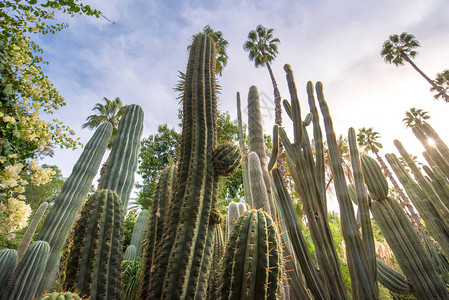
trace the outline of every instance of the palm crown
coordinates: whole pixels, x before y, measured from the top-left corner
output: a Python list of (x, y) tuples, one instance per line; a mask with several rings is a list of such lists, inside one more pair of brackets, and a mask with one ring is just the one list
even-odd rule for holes
[(422, 109), (417, 109), (414, 107), (405, 113), (406, 117), (403, 120), (406, 126), (406, 127), (410, 127), (419, 126), (426, 122), (430, 117), (427, 112)]
[(364, 148), (364, 151), (372, 151), (372, 152), (376, 153), (383, 147), (381, 143), (376, 141), (381, 137), (379, 133), (375, 131), (371, 127), (367, 129), (364, 127), (360, 129), (359, 128), (359, 133), (357, 135), (357, 140), (359, 145)]
[(437, 74), (436, 80), (434, 81), (438, 88), (437, 88), (433, 86), (430, 90), (437, 93), (434, 95), (434, 99), (437, 100), (442, 99), (446, 102), (449, 102), (448, 92), (449, 90), (449, 69), (447, 69), (442, 72)]
[(121, 117), (122, 116), (126, 106), (124, 106), (120, 98), (116, 97), (113, 101), (105, 97), (103, 98), (106, 104), (96, 103), (92, 111), (97, 113), (87, 117), (86, 122), (82, 126), (82, 128), (88, 128), (92, 129), (97, 127), (101, 124), (107, 122), (113, 126), (113, 130), (111, 138), (108, 145), (109, 150), (112, 146), (112, 142), (114, 137), (117, 130), (118, 124)]
[(386, 62), (394, 64), (397, 66), (404, 64), (404, 59), (408, 61), (410, 58), (414, 58), (418, 53), (414, 49), (419, 47), (420, 43), (415, 39), (414, 35), (404, 32), (399, 35), (395, 34), (389, 36), (389, 39), (384, 42), (381, 52), (381, 56), (383, 57)]
[(273, 29), (268, 29), (261, 25), (257, 25), (256, 30), (251, 30), (248, 35), (248, 40), (244, 43), (243, 48), (249, 52), (249, 58), (252, 62), (253, 59), (256, 67), (263, 66), (268, 62), (271, 62), (276, 56), (278, 52), (278, 45), (281, 41), (277, 38), (273, 38)]

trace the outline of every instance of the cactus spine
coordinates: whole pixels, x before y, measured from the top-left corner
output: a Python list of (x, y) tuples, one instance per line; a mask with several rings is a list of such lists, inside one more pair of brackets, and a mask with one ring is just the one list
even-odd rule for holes
[(100, 125), (90, 140), (85, 146), (82, 154), (73, 168), (72, 173), (63, 185), (60, 195), (56, 198), (54, 206), (50, 210), (36, 239), (47, 241), (50, 246), (50, 254), (44, 274), (41, 286), (39, 288), (39, 293), (43, 293), (46, 290), (50, 290), (53, 284), (59, 264), (61, 253), (65, 243), (69, 235), (78, 213), (91, 186), (93, 180), (98, 170), (112, 132), (112, 125), (108, 123)]
[(29, 245), (38, 225), (44, 214), (48, 206), (48, 202), (44, 202), (39, 206), (34, 215), (32, 220), (29, 225), (27, 229), (17, 250), (18, 256), (18, 261), (20, 261), (21, 260)]
[(50, 247), (48, 243), (44, 241), (35, 241), (28, 249), (11, 276), (1, 299), (4, 300), (18, 299), (25, 300), (30, 300), (34, 298), (46, 267), (46, 264), (49, 257)]
[[(258, 208), (268, 209), (267, 212), (276, 217), (276, 210), (274, 204), (272, 195), (270, 177), (268, 171), (268, 166), (263, 134), (262, 118), (261, 118), (259, 94), (256, 86), (251, 86), (248, 95), (248, 149), (249, 153), (254, 152), (256, 153), (260, 161), (260, 165), (262, 172), (265, 187), (268, 197), (268, 201), (267, 205), (256, 206), (254, 202), (253, 195), (251, 195), (254, 205), (251, 207)], [(250, 174), (250, 186), (252, 180)], [(248, 157), (248, 165), (250, 159)], [(247, 167), (250, 169), (250, 166)], [(251, 170), (248, 171), (251, 173)]]
[(126, 212), (131, 191), (134, 185), (134, 176), (137, 168), (138, 156), (140, 149), (140, 140), (143, 128), (143, 111), (140, 106), (133, 104), (127, 106), (120, 120), (116, 134), (114, 138), (112, 149), (108, 161), (106, 169), (100, 184), (99, 189), (109, 189), (114, 191), (120, 195), (122, 203), (122, 209)]
[(121, 290), (120, 283), (121, 280), (120, 275), (122, 255), (123, 225), (123, 218), (122, 203), (119, 195), (111, 190), (101, 190), (94, 193), (91, 198), (87, 201), (75, 228), (75, 237), (68, 261), (66, 275), (66, 287), (68, 290), (77, 291), (83, 296), (87, 296), (93, 299), (119, 299)]
[(280, 290), (281, 276), (281, 254), (279, 242), (279, 237), (272, 219), (266, 212), (259, 210), (246, 211), (239, 219), (231, 234), (228, 244), (226, 248), (226, 253), (223, 264), (224, 268), (220, 289), (221, 295), (221, 299), (278, 299)]

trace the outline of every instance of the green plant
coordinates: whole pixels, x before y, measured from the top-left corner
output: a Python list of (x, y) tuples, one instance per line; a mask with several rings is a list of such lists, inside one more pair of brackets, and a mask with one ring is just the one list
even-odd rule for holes
[(281, 268), (282, 262), (279, 238), (277, 231), (276, 226), (270, 216), (265, 212), (261, 210), (251, 210), (242, 215), (237, 222), (232, 231), (226, 248), (226, 252), (223, 264), (223, 274), (221, 278), (220, 295), (221, 299), (277, 299), (280, 293), (281, 287)]
[(16, 250), (14, 249), (4, 249), (0, 250), (0, 300), (1, 298), (7, 283), (16, 266), (18, 259), (18, 255)]
[(66, 280), (65, 285), (67, 290), (78, 291), (80, 295), (89, 297), (92, 299), (119, 299), (121, 290), (121, 279), (120, 277), (121, 269), (123, 233), (123, 219), (122, 202), (118, 194), (110, 190), (101, 190), (94, 193), (86, 203), (81, 213), (81, 216), (75, 227), (75, 236), (68, 261), (66, 272)]
[(100, 125), (86, 145), (79, 159), (73, 168), (72, 173), (66, 181), (52, 208), (49, 212), (39, 233), (36, 240), (43, 240), (48, 242), (50, 246), (50, 255), (40, 288), (39, 293), (50, 290), (53, 284), (58, 268), (62, 250), (69, 235), (78, 213), (92, 184), (93, 179), (96, 175), (112, 131), (112, 126), (107, 123)]
[(147, 210), (142, 210), (137, 218), (133, 231), (132, 237), (130, 243), (130, 245), (134, 245), (136, 249), (136, 257), (140, 257), (142, 253), (142, 248), (143, 238), (146, 231), (150, 215), (150, 212)]
[(61, 299), (68, 300), (81, 300), (84, 298), (81, 298), (78, 294), (70, 292), (52, 292), (39, 297), (39, 300), (63, 300)]

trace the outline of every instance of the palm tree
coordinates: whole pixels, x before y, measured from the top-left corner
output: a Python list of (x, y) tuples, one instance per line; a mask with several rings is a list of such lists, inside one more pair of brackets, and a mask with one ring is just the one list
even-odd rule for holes
[(449, 90), (449, 69), (447, 69), (442, 72), (437, 74), (436, 80), (434, 81), (437, 86), (440, 88), (438, 89), (434, 87), (433, 86), (430, 90), (433, 92), (438, 92), (434, 95), (434, 99), (437, 100), (442, 99), (446, 101), (444, 102), (449, 102), (449, 100), (447, 96), (449, 94), (447, 94)]
[(273, 29), (268, 29), (261, 25), (257, 25), (256, 30), (251, 30), (248, 35), (248, 39), (243, 46), (244, 50), (249, 52), (249, 57), (250, 61), (255, 61), (255, 67), (266, 66), (269, 72), (273, 84), (275, 103), (275, 123), (282, 127), (281, 106), (281, 98), (273, 72), (270, 64), (275, 58), (278, 52), (278, 45), (281, 41), (277, 38), (273, 38)]
[(380, 137), (380, 134), (371, 128), (366, 129), (364, 126), (363, 128), (359, 129), (359, 133), (357, 135), (357, 142), (364, 152), (370, 152), (374, 153), (385, 175), (389, 178), (395, 189), (398, 193), (400, 197), (400, 201), (405, 205), (407, 209), (406, 212), (410, 220), (418, 226), (422, 227), (419, 217), (416, 213), (408, 198), (407, 198), (390, 171), (382, 158), (379, 154), (379, 150), (383, 147), (381, 143), (377, 141)]
[[(113, 101), (105, 97), (102, 99), (107, 103), (103, 104), (97, 102), (92, 110), (98, 114), (94, 114), (87, 117), (86, 122), (82, 126), (82, 128), (88, 128), (92, 129), (96, 128), (102, 124), (108, 122), (113, 126), (113, 129), (111, 137), (108, 143), (108, 149), (111, 149), (112, 147), (113, 140), (117, 131), (119, 121), (124, 112), (126, 107), (118, 96)], [(100, 186), (101, 180), (106, 170), (106, 167), (109, 160), (109, 156), (106, 162), (102, 166), (100, 173), (100, 177), (98, 180), (98, 186)]]
[(430, 117), (427, 112), (422, 109), (417, 109), (414, 107), (409, 111), (405, 112), (406, 116), (403, 120), (407, 128), (409, 127), (411, 128), (417, 126), (422, 126), (422, 124), (427, 123), (426, 120), (428, 120)]
[(86, 122), (82, 126), (82, 128), (87, 128), (92, 129), (96, 128), (102, 124), (108, 122), (113, 126), (113, 131), (110, 140), (108, 144), (108, 149), (111, 149), (113, 139), (117, 130), (118, 124), (121, 117), (122, 116), (126, 106), (124, 106), (120, 98), (116, 97), (113, 101), (105, 97), (102, 99), (107, 103), (103, 104), (97, 102), (92, 110), (98, 114), (94, 114), (87, 117)]
[(433, 81), (425, 74), (421, 71), (411, 59), (416, 57), (417, 53), (414, 49), (419, 47), (420, 43), (415, 39), (414, 35), (404, 32), (399, 35), (395, 34), (389, 36), (389, 39), (384, 42), (382, 49), (380, 53), (386, 62), (391, 63), (397, 66), (404, 65), (404, 61), (408, 62), (414, 69), (430, 83), (434, 90), (438, 92), (444, 98), (446, 102), (449, 102), (449, 97), (442, 88)]

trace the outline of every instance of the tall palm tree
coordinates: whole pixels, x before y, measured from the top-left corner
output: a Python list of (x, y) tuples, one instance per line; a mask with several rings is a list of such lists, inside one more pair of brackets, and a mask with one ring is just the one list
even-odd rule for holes
[(243, 47), (245, 51), (249, 52), (249, 57), (250, 61), (254, 61), (256, 67), (265, 66), (267, 67), (273, 85), (275, 102), (275, 123), (282, 127), (281, 104), (281, 98), (273, 72), (270, 64), (275, 58), (278, 52), (278, 45), (280, 42), (279, 38), (273, 38), (273, 29), (268, 29), (261, 25), (258, 25), (255, 30), (251, 30), (248, 35), (248, 40), (244, 43)]
[(377, 141), (380, 137), (379, 133), (375, 131), (371, 127), (367, 129), (364, 127), (359, 130), (357, 137), (357, 142), (364, 152), (370, 152), (374, 153), (385, 175), (389, 178), (395, 189), (398, 193), (400, 197), (400, 201), (405, 205), (407, 209), (406, 212), (410, 220), (418, 226), (422, 227), (420, 220), (409, 200), (404, 193), (388, 168), (386, 164), (382, 158), (379, 154), (379, 150), (383, 147), (381, 143)]
[(92, 129), (96, 128), (102, 124), (108, 122), (113, 126), (113, 130), (111, 138), (108, 144), (108, 149), (111, 149), (113, 139), (117, 130), (118, 124), (121, 117), (122, 116), (126, 106), (124, 106), (120, 98), (116, 97), (113, 101), (105, 97), (103, 98), (105, 104), (100, 103), (96, 103), (92, 111), (97, 113), (87, 117), (86, 122), (82, 126), (82, 128), (87, 128)]
[(434, 94), (434, 99), (437, 100), (442, 99), (446, 102), (449, 102), (449, 100), (447, 96), (449, 91), (449, 69), (447, 69), (442, 72), (437, 74), (436, 80), (434, 81), (435, 83), (440, 89), (433, 87), (430, 89), (432, 92), (436, 92), (435, 96)]
[(411, 128), (416, 126), (420, 126), (425, 123), (427, 123), (426, 120), (428, 120), (430, 117), (427, 112), (422, 109), (416, 109), (415, 107), (411, 107), (410, 111), (405, 112), (406, 116), (403, 120), (407, 128), (409, 127)]
[(419, 74), (425, 78), (438, 93), (444, 98), (446, 102), (449, 102), (449, 97), (442, 88), (429, 78), (426, 74), (422, 72), (412, 60), (416, 56), (418, 52), (413, 49), (420, 47), (420, 43), (415, 39), (414, 35), (404, 32), (399, 35), (395, 34), (389, 36), (389, 39), (384, 42), (382, 49), (380, 53), (386, 62), (391, 63), (397, 66), (404, 65), (404, 61), (408, 62)]
[[(124, 105), (119, 97), (117, 97), (113, 100), (104, 97), (105, 104), (100, 103), (96, 103), (92, 110), (98, 114), (94, 114), (87, 117), (86, 122), (82, 126), (82, 128), (88, 128), (92, 129), (96, 128), (102, 124), (108, 122), (113, 126), (113, 129), (111, 137), (108, 143), (108, 149), (112, 149), (112, 143), (118, 128), (118, 124), (122, 115), (123, 115), (126, 106)], [(101, 180), (106, 170), (106, 168), (109, 160), (109, 156), (106, 161), (102, 166), (100, 173), (100, 177), (98, 180), (98, 186), (100, 186)]]

